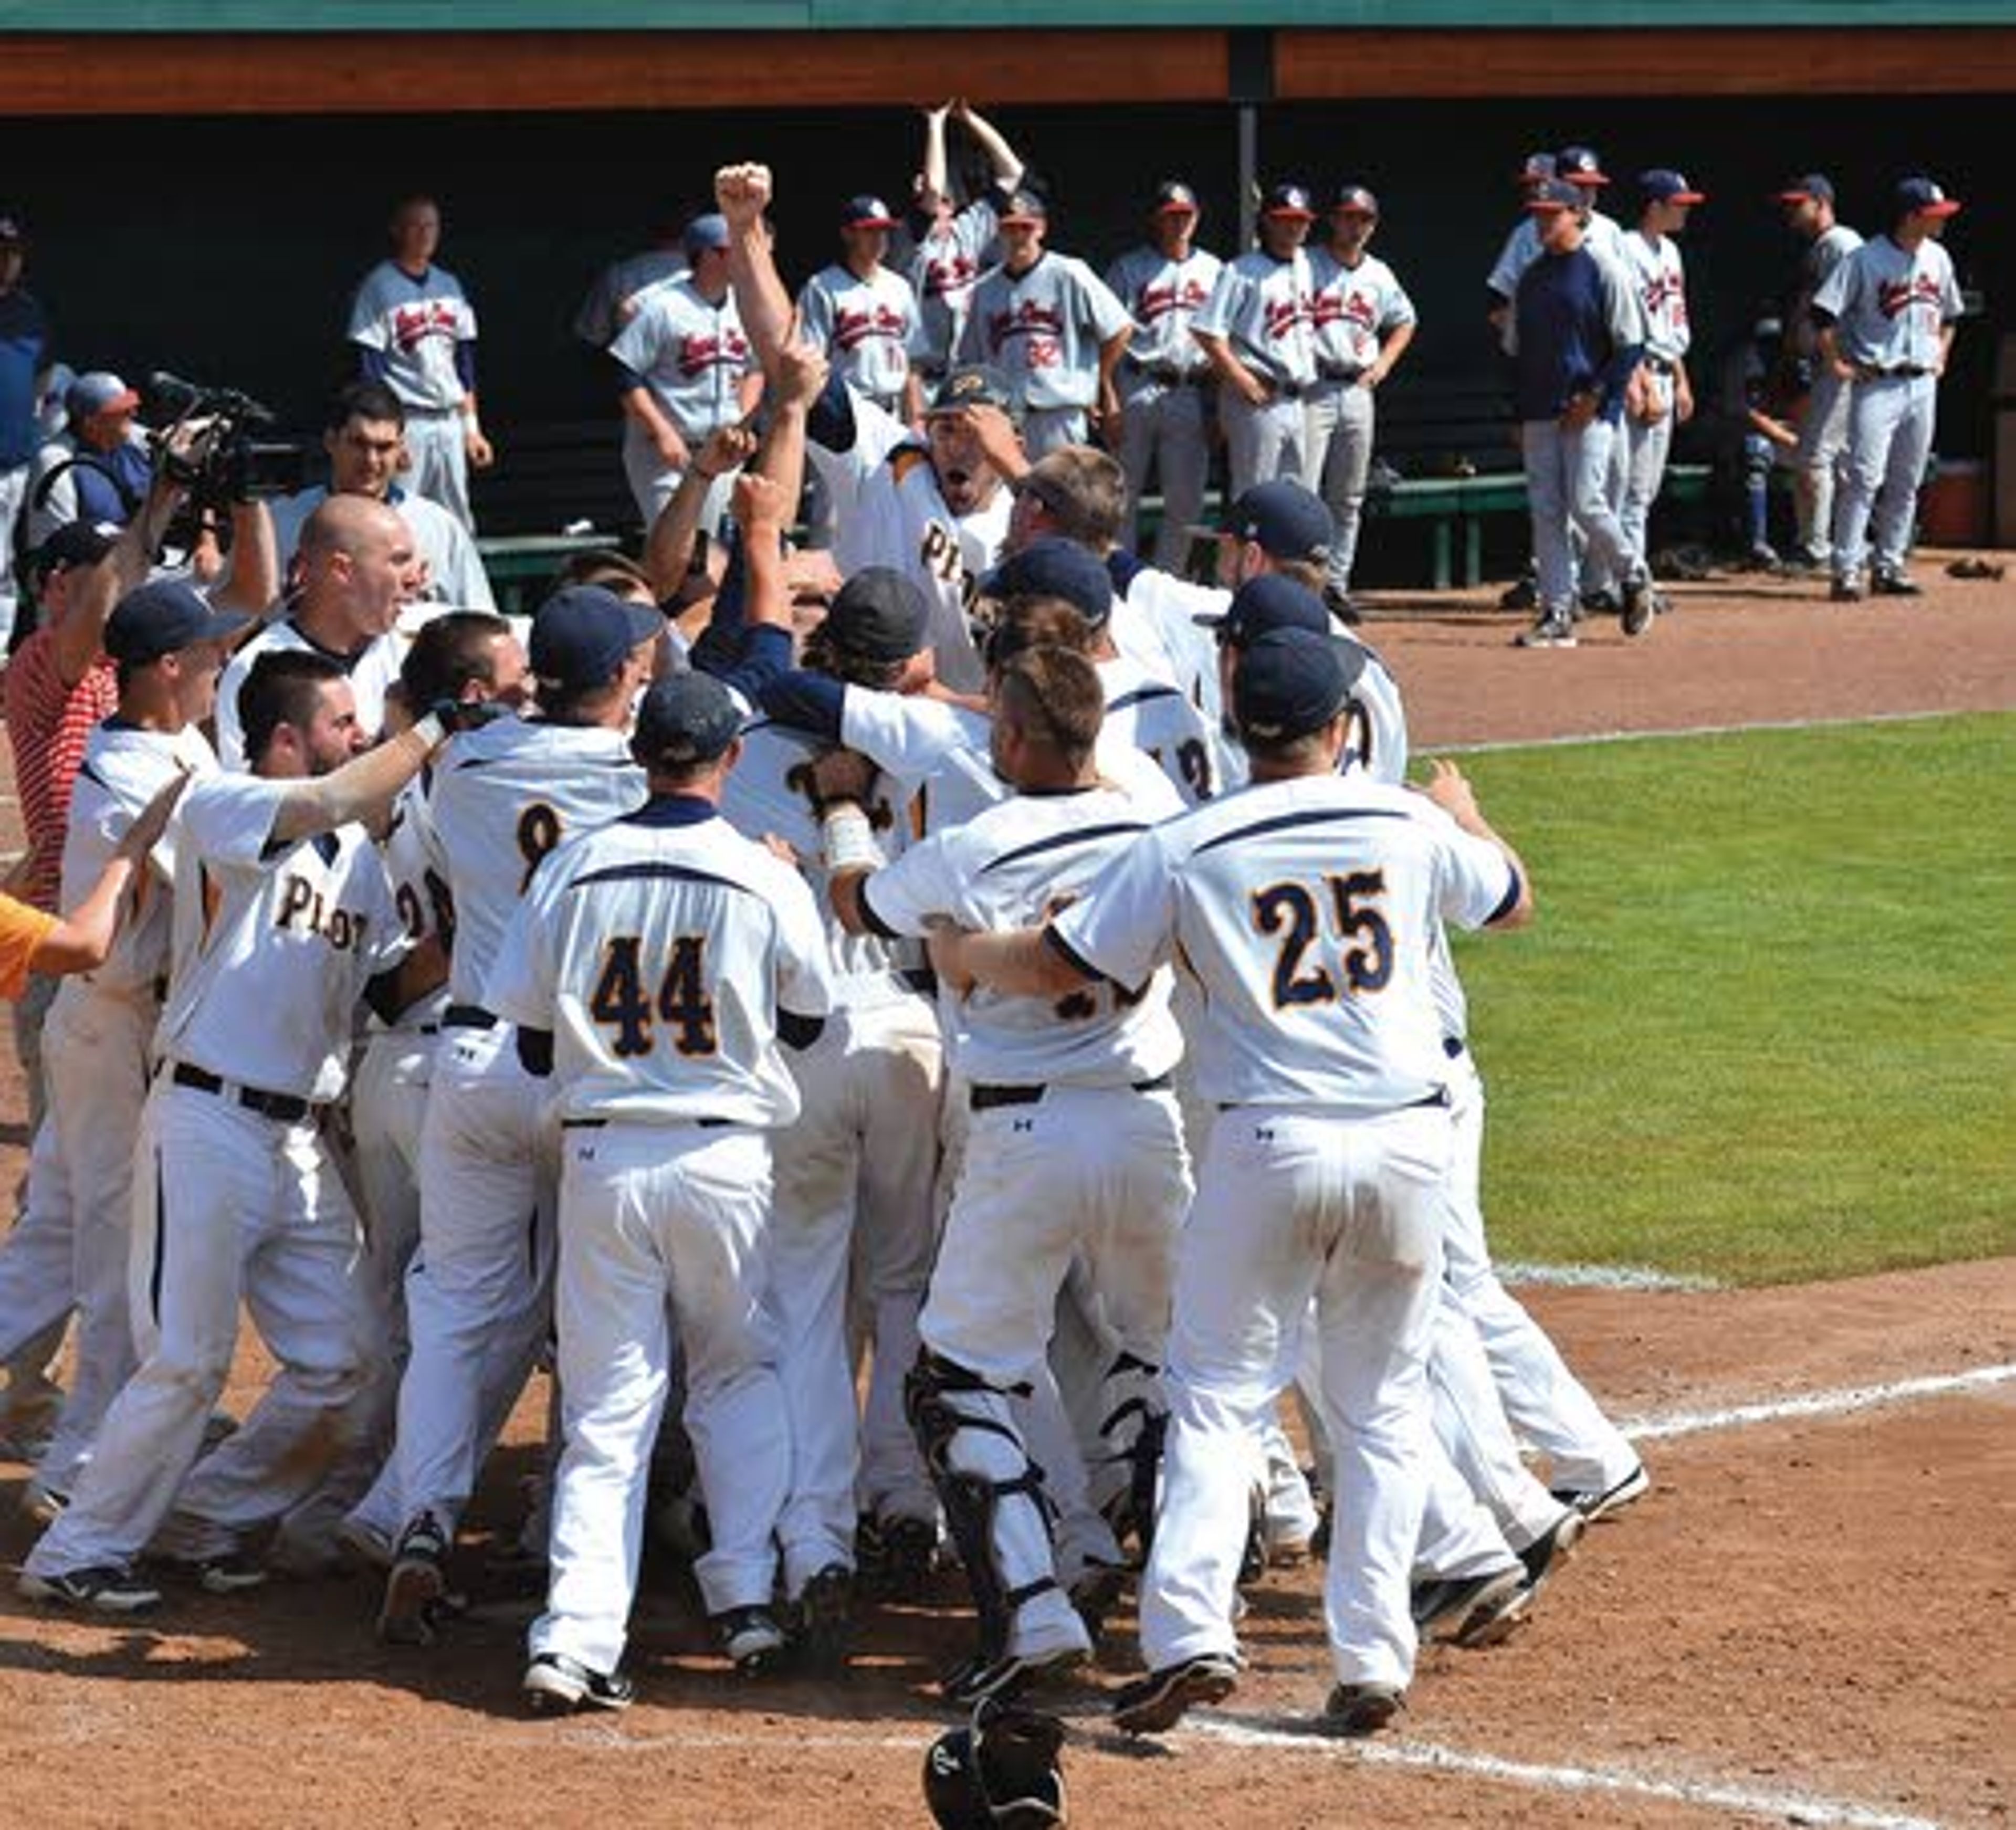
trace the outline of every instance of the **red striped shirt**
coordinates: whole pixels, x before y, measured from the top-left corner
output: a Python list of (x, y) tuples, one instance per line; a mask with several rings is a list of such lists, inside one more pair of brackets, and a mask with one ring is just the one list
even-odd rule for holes
[(6, 667), (4, 680), (5, 708), (25, 833), (34, 855), (21, 897), (38, 909), (59, 913), (61, 865), (73, 788), (92, 730), (117, 708), (116, 669), (110, 659), (101, 657), (74, 688), (65, 686), (56, 666), (52, 631), (43, 627), (28, 637)]

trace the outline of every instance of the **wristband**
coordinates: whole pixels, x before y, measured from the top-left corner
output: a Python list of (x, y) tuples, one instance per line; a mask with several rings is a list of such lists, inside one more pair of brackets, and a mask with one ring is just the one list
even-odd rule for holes
[(837, 800), (822, 816), (823, 861), (830, 874), (851, 870), (874, 871), (886, 861), (874, 836), (867, 815), (855, 803)]

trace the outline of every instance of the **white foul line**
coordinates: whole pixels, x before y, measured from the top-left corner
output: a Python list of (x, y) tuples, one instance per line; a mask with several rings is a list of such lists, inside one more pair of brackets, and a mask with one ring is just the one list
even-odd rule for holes
[(1670, 1416), (1620, 1423), (1623, 1433), (1634, 1440), (1658, 1440), (1712, 1430), (1796, 1418), (1838, 1416), (1923, 1398), (1984, 1390), (2016, 1379), (2016, 1363), (2006, 1363), (1950, 1375), (1931, 1375), (1708, 1411), (1679, 1413)]
[(1235, 1745), (1351, 1759), (1367, 1765), (1446, 1772), (1546, 1791), (1607, 1794), (1676, 1803), (1712, 1810), (1732, 1811), (1802, 1825), (1844, 1827), (1844, 1830), (1939, 1830), (1934, 1821), (1797, 1792), (1772, 1792), (1715, 1781), (1660, 1778), (1615, 1768), (1586, 1768), (1515, 1761), (1407, 1740), (1389, 1742), (1331, 1741), (1309, 1733), (1291, 1734), (1224, 1718), (1197, 1717), (1191, 1720), (1193, 1733)]
[(1646, 1267), (1582, 1264), (1554, 1264), (1511, 1263), (1496, 1266), (1502, 1280), (1508, 1284), (1553, 1288), (1586, 1288), (1626, 1291), (1709, 1293), (1723, 1287), (1712, 1278), (1687, 1274), (1669, 1273)]

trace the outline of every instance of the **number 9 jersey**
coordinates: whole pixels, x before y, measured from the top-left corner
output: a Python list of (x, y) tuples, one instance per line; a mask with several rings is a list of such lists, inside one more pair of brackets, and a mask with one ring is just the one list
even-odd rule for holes
[(725, 1122), (766, 1128), (790, 1124), (799, 1113), (799, 1092), (777, 1048), (779, 1028), (824, 1018), (830, 1007), (826, 938), (810, 890), (792, 867), (733, 831), (704, 800), (671, 796), (563, 848), (541, 868), (512, 922), (485, 989), (488, 1006), (506, 1021), (553, 1031), (558, 1118), (646, 1123)]
[(1430, 947), (1442, 919), (1471, 929), (1489, 924), (1518, 901), (1517, 874), (1497, 847), (1467, 833), (1424, 796), (1356, 777), (1324, 775), (1265, 783), (1205, 804), (1135, 841), (1053, 924), (1054, 938), (1082, 964), (1127, 990), (1144, 985), (1157, 964), (1173, 957), (1200, 987), (1197, 1020), (1190, 1030), (1200, 1096), (1219, 1105), (1321, 1106), (1348, 1116), (1377, 1116), (1442, 1095), (1449, 1068), (1431, 989)]

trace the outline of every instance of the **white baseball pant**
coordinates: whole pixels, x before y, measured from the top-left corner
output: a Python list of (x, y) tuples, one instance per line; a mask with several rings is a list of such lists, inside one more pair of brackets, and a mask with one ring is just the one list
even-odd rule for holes
[[(134, 1188), (133, 1316), (142, 1363), (106, 1413), (93, 1454), (65, 1511), (37, 1544), (25, 1567), (45, 1577), (133, 1559), (176, 1515), (165, 1549), (200, 1558), (229, 1551), (243, 1533), (278, 1516), (313, 1486), (341, 1444), (342, 1415), (362, 1378), (355, 1274), (359, 1246), (356, 1215), (311, 1120), (290, 1125), (254, 1114), (229, 1096), (174, 1085), (164, 1073), (141, 1116)], [(279, 1369), (245, 1425), (200, 1462), (206, 1425), (229, 1375), (236, 1345), (241, 1300)]]
[(1163, 505), (1152, 553), (1153, 565), (1179, 577), (1185, 574), (1193, 528), (1202, 518), (1208, 480), (1209, 458), (1205, 424), (1205, 389), (1197, 383), (1170, 384), (1150, 380), (1143, 382), (1125, 401), (1120, 458), (1125, 474), (1129, 504), (1136, 518), (1136, 549), (1139, 548), (1138, 513), (1152, 472), (1160, 486)]
[[(648, 532), (676, 493), (684, 473), (665, 466), (650, 439), (635, 422), (626, 419), (621, 457), (626, 478), (645, 530)], [(729, 506), (736, 472), (726, 473), (711, 484), (701, 512), (699, 526), (711, 536), (717, 533)], [(688, 444), (697, 448), (698, 437), (689, 437)]]
[(1219, 413), (1227, 446), (1229, 499), (1235, 500), (1256, 484), (1285, 476), (1316, 489), (1321, 474), (1314, 458), (1309, 418), (1299, 394), (1291, 399), (1278, 394), (1258, 406), (1250, 404), (1229, 386), (1221, 390)]
[(1837, 578), (1856, 578), (1868, 563), (1880, 574), (1897, 576), (1905, 572), (1921, 485), (1932, 444), (1937, 406), (1937, 378), (1929, 376), (1881, 376), (1857, 381), (1852, 391), (1846, 460), (1834, 521), (1833, 570)]
[(772, 1537), (789, 1485), (791, 1449), (776, 1357), (776, 1322), (765, 1307), (771, 1152), (766, 1134), (743, 1127), (610, 1124), (566, 1132), (560, 1192), (562, 1221), (557, 1304), (560, 1375), (566, 1438), (554, 1507), (549, 1605), (529, 1633), (532, 1656), (557, 1653), (606, 1673), (620, 1664), (642, 1548), (650, 1454), (667, 1394), (668, 1293), (687, 1368), (686, 1418), (709, 1510), (713, 1545), (694, 1567), (707, 1612), (769, 1604), (777, 1567)]
[(1647, 560), (1647, 544), (1650, 515), (1663, 482), (1674, 430), (1674, 383), (1670, 374), (1654, 372), (1649, 386), (1660, 411), (1655, 419), (1640, 419), (1627, 414), (1620, 429), (1619, 444), (1624, 459), (1625, 480), (1618, 520), (1631, 550), (1642, 565)]
[(400, 480), (409, 492), (431, 500), (453, 516), (473, 534), (475, 530), (469, 493), (466, 422), (459, 409), (419, 408), (409, 404), (406, 408), (405, 440), (410, 466)]
[(1019, 428), (1024, 452), (1031, 462), (1065, 446), (1085, 444), (1089, 438), (1086, 409), (1082, 406), (1024, 408)]
[(1317, 490), (1331, 512), (1334, 531), (1327, 571), (1327, 583), (1340, 593), (1348, 593), (1354, 565), (1375, 440), (1376, 414), (1373, 390), (1357, 382), (1320, 382), (1309, 398), (1308, 410), (1314, 461), (1319, 467)]
[(1841, 379), (1823, 360), (1820, 361), (1799, 426), (1799, 444), (1794, 458), (1795, 499), (1800, 547), (1820, 564), (1831, 561), (1836, 494), (1848, 440), (1853, 384)]

